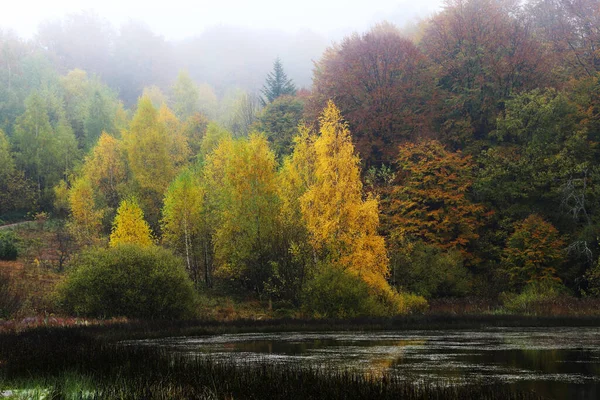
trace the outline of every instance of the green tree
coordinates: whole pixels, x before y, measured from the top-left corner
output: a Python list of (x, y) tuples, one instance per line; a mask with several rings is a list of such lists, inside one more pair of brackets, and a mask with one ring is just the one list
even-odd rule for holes
[(30, 182), (26, 180), (24, 174), (16, 168), (12, 153), (10, 151), (10, 144), (4, 132), (0, 129), (0, 216), (10, 212), (31, 210), (35, 209), (35, 192)]
[(273, 65), (273, 70), (267, 76), (266, 81), (261, 91), (264, 96), (262, 100), (264, 104), (270, 103), (279, 97), (285, 95), (295, 96), (296, 92), (296, 88), (292, 80), (288, 78), (284, 70), (280, 59), (276, 58)]
[(188, 72), (184, 70), (180, 71), (172, 88), (173, 109), (175, 113), (180, 120), (185, 120), (195, 113), (200, 111), (200, 94), (197, 86), (190, 76)]
[(258, 118), (256, 126), (258, 131), (265, 133), (272, 147), (279, 158), (282, 158), (292, 152), (293, 143), (293, 139), (298, 132), (298, 125), (300, 124), (304, 110), (304, 103), (300, 98), (289, 96), (281, 96), (268, 104), (262, 111)]
[(52, 195), (52, 188), (69, 173), (74, 163), (79, 157), (76, 140), (70, 125), (64, 116), (64, 112), (60, 106), (54, 106), (51, 102), (55, 100), (51, 98), (43, 98), (39, 93), (33, 93), (27, 98), (25, 112), (17, 120), (14, 137), (15, 157), (19, 169), (23, 170), (27, 178), (35, 182), (42, 207), (50, 207)]

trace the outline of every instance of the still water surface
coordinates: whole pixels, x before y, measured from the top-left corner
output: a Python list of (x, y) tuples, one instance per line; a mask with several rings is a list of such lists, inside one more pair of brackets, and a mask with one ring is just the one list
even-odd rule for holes
[(432, 381), (439, 384), (459, 384), (476, 380), (487, 382), (498, 381), (523, 389), (532, 390), (553, 399), (600, 399), (600, 328), (496, 328), (473, 331), (415, 331), (240, 334), (223, 335), (207, 337), (187, 337), (142, 341), (143, 345), (164, 346), (174, 351), (236, 362), (266, 361), (276, 363), (297, 363), (328, 368), (348, 368), (374, 374), (391, 373), (413, 382)]

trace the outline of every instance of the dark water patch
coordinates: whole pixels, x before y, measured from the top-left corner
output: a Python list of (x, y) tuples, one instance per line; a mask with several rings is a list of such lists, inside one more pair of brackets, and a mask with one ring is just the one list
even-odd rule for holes
[(434, 382), (438, 384), (459, 385), (471, 382), (501, 382), (512, 388), (535, 392), (549, 398), (594, 399), (600, 398), (600, 328), (492, 328), (488, 329), (450, 332), (443, 331), (329, 332), (249, 334), (230, 334), (196, 338), (184, 337), (132, 342), (131, 344), (164, 348), (171, 352), (206, 357), (224, 362), (266, 362), (278, 365), (296, 365), (330, 369), (348, 368), (372, 375), (390, 374), (401, 380), (416, 382)]

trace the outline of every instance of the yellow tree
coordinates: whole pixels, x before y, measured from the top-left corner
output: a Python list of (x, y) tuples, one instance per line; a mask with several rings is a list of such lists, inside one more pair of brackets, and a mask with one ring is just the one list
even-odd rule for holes
[(102, 133), (96, 145), (86, 159), (83, 169), (83, 176), (90, 182), (92, 187), (96, 188), (105, 200), (109, 208), (116, 209), (119, 203), (119, 199), (127, 180), (127, 172), (126, 161), (122, 149), (122, 142), (107, 133)]
[(176, 167), (171, 155), (171, 143), (165, 125), (160, 121), (158, 112), (152, 105), (150, 99), (142, 97), (139, 102), (129, 130), (123, 133), (124, 145), (127, 155), (128, 162), (140, 201), (153, 226), (157, 224), (164, 194), (176, 173)]
[(248, 139), (233, 140), (229, 139), (222, 140), (214, 151), (208, 156), (205, 167), (205, 175), (211, 206), (216, 209), (217, 219), (215, 234), (215, 255), (218, 261), (221, 274), (239, 279), (250, 288), (258, 292), (262, 290), (265, 281), (269, 275), (268, 267), (273, 259), (272, 245), (277, 234), (276, 221), (278, 206), (275, 156), (269, 148), (267, 140), (262, 135), (251, 135)]
[(113, 223), (113, 227), (109, 243), (112, 248), (121, 244), (136, 244), (145, 247), (150, 247), (153, 243), (150, 227), (144, 219), (144, 215), (136, 200), (131, 199), (127, 200), (123, 200), (120, 205)]
[(336, 106), (330, 101), (320, 118), (320, 134), (314, 142), (314, 181), (300, 199), (302, 212), (306, 222), (312, 244), (320, 258), (362, 279), (378, 294), (388, 298), (392, 297), (393, 293), (386, 280), (389, 270), (384, 240), (377, 232), (379, 222), (378, 203), (375, 198), (369, 197), (365, 200), (360, 176), (359, 159), (355, 152), (348, 127)]
[(94, 243), (98, 240), (100, 234), (102, 223), (103, 211), (96, 209), (95, 204), (93, 187), (89, 179), (84, 177), (76, 180), (69, 192), (68, 197), (69, 207), (71, 211), (71, 220), (68, 224), (69, 229), (78, 242), (85, 245), (90, 245)]
[(158, 113), (158, 121), (164, 125), (166, 129), (169, 142), (169, 151), (176, 169), (180, 169), (187, 164), (190, 154), (190, 149), (188, 145), (186, 136), (183, 133), (183, 126), (179, 119), (172, 112), (164, 102), (160, 107)]
[[(180, 174), (169, 187), (164, 202), (162, 223), (163, 239), (167, 244), (185, 256), (188, 271), (194, 281), (198, 282), (198, 268), (195, 255), (205, 248), (202, 234), (204, 226), (204, 203), (205, 191), (195, 173), (187, 169)], [(205, 263), (205, 280), (208, 284), (208, 269)], [(205, 256), (202, 261), (207, 261)]]
[(292, 154), (284, 159), (283, 164), (278, 175), (278, 194), (280, 202), (280, 210), (278, 218), (279, 237), (283, 253), (280, 258), (281, 267), (278, 272), (280, 284), (283, 290), (283, 296), (297, 301), (302, 288), (308, 278), (314, 270), (316, 260), (309, 238), (309, 234), (301, 211), (300, 199), (312, 184), (315, 161), (314, 141), (316, 136), (305, 126), (300, 126), (298, 135), (294, 139), (294, 150)]

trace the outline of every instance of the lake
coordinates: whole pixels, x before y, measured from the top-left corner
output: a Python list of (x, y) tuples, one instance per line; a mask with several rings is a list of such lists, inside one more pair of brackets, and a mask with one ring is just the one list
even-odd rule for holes
[(220, 360), (238, 362), (268, 361), (274, 363), (295, 363), (325, 368), (346, 368), (370, 374), (390, 373), (414, 382), (432, 382), (436, 384), (462, 384), (476, 380), (486, 382), (501, 382), (526, 390), (532, 390), (551, 399), (600, 399), (600, 328), (492, 328), (483, 330), (457, 331), (320, 332), (316, 333), (230, 334), (205, 337), (181, 337), (133, 342), (140, 345), (163, 346), (173, 351)]

